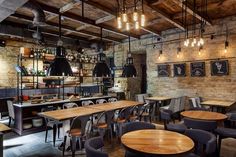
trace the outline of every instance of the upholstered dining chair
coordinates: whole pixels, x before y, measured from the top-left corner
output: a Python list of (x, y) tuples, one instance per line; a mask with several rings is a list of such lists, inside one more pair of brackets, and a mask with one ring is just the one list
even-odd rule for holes
[[(128, 132), (139, 130), (150, 129), (156, 129), (156, 126), (153, 124), (145, 122), (131, 122), (124, 124), (122, 127), (122, 135)], [(144, 157), (146, 156), (141, 154), (130, 152), (131, 151), (126, 151), (125, 153), (125, 157)]]
[[(181, 133), (184, 133), (187, 128), (187, 127), (181, 122), (177, 124), (175, 124), (175, 122), (173, 118), (172, 117), (173, 112), (170, 110), (162, 109), (164, 110), (160, 110), (160, 114), (161, 120), (165, 121), (164, 122), (164, 126), (165, 130), (173, 131)], [(173, 121), (173, 123), (169, 123), (172, 121)]]
[(8, 126), (12, 125), (11, 124), (12, 119), (14, 121), (15, 120), (15, 116), (13, 102), (11, 100), (7, 100), (7, 104), (9, 116), (9, 122)]
[(88, 138), (85, 142), (85, 145), (86, 157), (108, 157), (108, 154), (102, 151), (103, 146), (104, 148), (104, 143), (102, 138), (100, 137), (94, 137), (89, 139)]
[[(218, 152), (220, 155), (221, 145), (222, 139), (227, 138), (235, 138), (236, 140), (236, 129), (234, 128), (228, 128), (222, 127), (218, 127), (215, 131), (216, 135), (217, 133), (218, 139)], [(228, 115), (228, 119), (231, 123), (235, 123), (236, 121), (236, 113), (231, 113), (229, 114)]]
[(208, 111), (209, 109), (209, 107), (203, 106), (201, 105), (202, 99), (201, 97), (192, 97), (194, 98), (189, 98), (189, 102), (190, 110), (199, 110)]
[(185, 125), (187, 126), (187, 128), (195, 129), (199, 129), (211, 132), (215, 132), (214, 131), (217, 127), (217, 123), (218, 122), (214, 121), (201, 120), (188, 118), (185, 117), (183, 120)]
[(214, 156), (216, 155), (217, 141), (216, 136), (214, 134), (207, 131), (196, 129), (188, 129), (185, 131), (185, 135), (189, 137), (194, 141), (195, 145), (194, 153), (189, 153), (191, 154), (186, 155), (186, 157), (199, 157)]

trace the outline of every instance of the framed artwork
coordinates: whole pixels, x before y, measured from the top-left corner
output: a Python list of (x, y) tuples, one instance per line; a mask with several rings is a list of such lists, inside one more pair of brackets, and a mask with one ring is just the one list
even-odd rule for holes
[(180, 64), (176, 64), (172, 65), (174, 66), (174, 76), (177, 77), (185, 77), (186, 75), (186, 64), (184, 63)]
[(157, 69), (158, 77), (168, 77), (170, 74), (170, 66), (166, 64), (161, 64), (163, 65), (157, 65)]
[(201, 77), (205, 76), (205, 62), (192, 62), (194, 63), (190, 63), (190, 68), (191, 76), (194, 77)]
[(211, 75), (214, 76), (219, 76), (228, 75), (229, 73), (229, 67), (228, 60), (218, 60), (216, 61), (211, 61)]

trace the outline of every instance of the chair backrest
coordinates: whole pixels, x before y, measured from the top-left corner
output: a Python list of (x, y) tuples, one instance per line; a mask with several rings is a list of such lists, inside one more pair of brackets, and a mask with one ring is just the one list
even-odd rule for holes
[(214, 121), (201, 120), (186, 118), (184, 118), (184, 124), (185, 124), (187, 128), (195, 129), (199, 129), (212, 132), (213, 131), (217, 128), (217, 123), (218, 122)]
[[(41, 110), (41, 112), (44, 112), (57, 110), (57, 107), (53, 106), (45, 106), (47, 107), (43, 107)], [(44, 117), (46, 124), (51, 121), (55, 121), (54, 120), (46, 118), (47, 117)]]
[(114, 114), (115, 111), (111, 110), (113, 111), (107, 111), (100, 114), (97, 121), (97, 124), (101, 123), (105, 123), (109, 126), (110, 126), (113, 120)]
[(189, 98), (189, 102), (190, 106), (191, 109), (198, 108), (202, 108), (201, 102), (201, 98), (199, 97), (192, 97), (194, 98)]
[(174, 106), (176, 102), (176, 98), (172, 98), (170, 101), (169, 105), (167, 106), (169, 106), (168, 110), (174, 111)]
[(150, 94), (146, 94), (148, 93), (144, 94), (136, 94), (135, 96), (135, 100), (142, 103), (145, 103), (145, 98), (150, 96)]
[(7, 100), (7, 104), (9, 115), (12, 119), (15, 119), (15, 116), (13, 102), (11, 100)]
[(93, 101), (89, 100), (85, 101), (83, 101), (81, 102), (82, 106), (94, 105)]
[(85, 146), (86, 156), (89, 157), (108, 157), (108, 154), (98, 149), (100, 149), (104, 146), (103, 139), (100, 137), (94, 137), (92, 138), (91, 138), (85, 141)]
[(97, 104), (107, 103), (107, 100), (103, 99), (97, 99), (96, 101), (96, 105)]
[(171, 116), (173, 112), (171, 110), (167, 110), (163, 109), (164, 110), (160, 110), (160, 116), (163, 121), (164, 119), (165, 124), (172, 120)]
[(116, 98), (109, 98), (108, 101), (108, 102), (112, 103), (113, 102), (115, 102), (119, 100)]
[(129, 118), (130, 112), (132, 107), (125, 107), (127, 108), (122, 108), (119, 113), (118, 116), (118, 118), (123, 119), (124, 119), (128, 120)]
[(71, 125), (70, 129), (81, 129), (81, 133), (83, 137), (85, 135), (89, 132), (90, 128), (87, 126), (92, 124), (89, 123), (91, 123), (89, 119), (91, 117), (87, 116), (81, 116), (79, 117), (75, 117), (72, 122)]
[(195, 144), (195, 153), (200, 156), (204, 156), (209, 155), (215, 153), (216, 149), (217, 142), (216, 137), (215, 135), (207, 131), (202, 130), (198, 129), (187, 129), (185, 132), (185, 134), (193, 140)]
[(180, 109), (179, 107), (180, 111), (183, 111), (185, 109), (186, 97), (187, 96), (182, 96), (180, 99)]
[(141, 116), (145, 113), (148, 113), (151, 117), (154, 113), (154, 104), (152, 103), (147, 103), (143, 105), (140, 112), (140, 116)]
[(63, 109), (66, 109), (78, 107), (79, 106), (75, 103), (66, 103), (64, 104), (63, 105)]
[(137, 130), (152, 129), (156, 129), (155, 125), (151, 124), (152, 123), (142, 122), (130, 122), (123, 125), (125, 126), (122, 126), (122, 135), (128, 132), (134, 131)]

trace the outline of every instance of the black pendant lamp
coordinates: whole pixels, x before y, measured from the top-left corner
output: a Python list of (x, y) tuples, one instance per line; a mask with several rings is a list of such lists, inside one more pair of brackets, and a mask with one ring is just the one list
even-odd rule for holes
[(69, 63), (66, 58), (66, 52), (64, 47), (63, 46), (63, 41), (61, 39), (61, 15), (59, 12), (59, 38), (56, 49), (56, 55), (54, 60), (51, 64), (47, 71), (47, 76), (72, 76), (73, 74), (71, 67)]
[(133, 64), (133, 58), (131, 56), (131, 52), (130, 39), (130, 35), (129, 38), (129, 49), (128, 56), (126, 60), (126, 63), (123, 68), (122, 77), (136, 77), (137, 75), (136, 69), (135, 68)]
[(97, 60), (98, 60), (93, 70), (93, 76), (96, 77), (110, 77), (111, 73), (109, 68), (107, 64), (106, 63), (106, 56), (103, 52), (103, 46), (102, 31), (102, 27), (101, 29), (101, 36), (100, 51), (98, 55), (97, 56)]

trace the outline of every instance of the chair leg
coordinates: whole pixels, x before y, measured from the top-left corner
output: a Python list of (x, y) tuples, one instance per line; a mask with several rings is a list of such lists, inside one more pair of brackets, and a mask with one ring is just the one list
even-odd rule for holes
[(11, 123), (11, 117), (9, 117), (9, 122), (8, 126), (10, 127)]
[(58, 140), (60, 137), (60, 127), (59, 126), (57, 127), (58, 131)]
[(64, 136), (63, 147), (63, 155), (64, 157), (66, 143), (67, 137), (68, 136)]
[(56, 137), (57, 127), (56, 125), (55, 125), (53, 125), (53, 144), (55, 148)]
[(45, 144), (47, 142), (48, 130), (48, 126), (46, 126), (45, 131), (46, 135), (45, 133)]
[(72, 157), (75, 157), (76, 145), (76, 137), (74, 136), (72, 136), (71, 140), (72, 138), (72, 147), (71, 145), (72, 153)]

